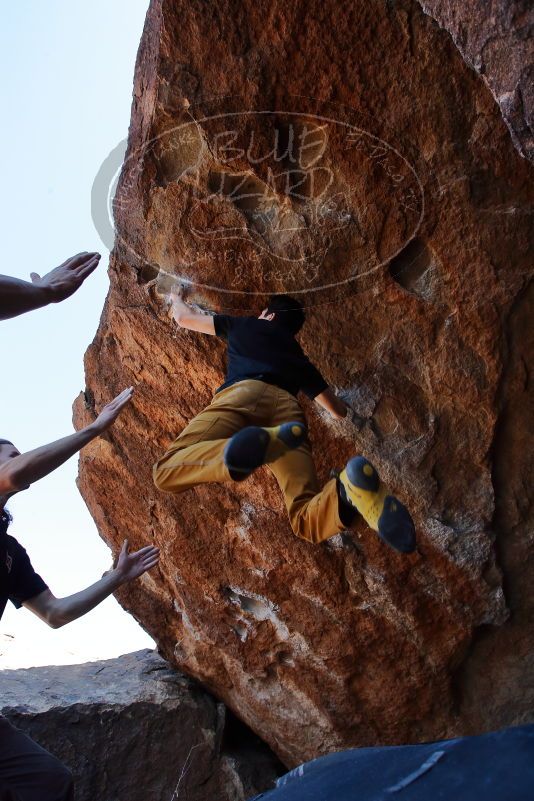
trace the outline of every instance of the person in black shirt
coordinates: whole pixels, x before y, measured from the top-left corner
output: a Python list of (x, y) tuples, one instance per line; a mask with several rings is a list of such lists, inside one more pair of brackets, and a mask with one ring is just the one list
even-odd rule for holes
[[(9, 599), (18, 608), (24, 606), (53, 628), (58, 628), (86, 614), (124, 583), (134, 579), (157, 564), (159, 557), (159, 549), (149, 546), (132, 553), (128, 553), (128, 544), (125, 540), (115, 566), (93, 585), (68, 597), (57, 598), (33, 567), (25, 550), (16, 539), (7, 533), (11, 517), (6, 508), (8, 498), (51, 472), (93, 439), (107, 430), (130, 399), (133, 391), (130, 387), (107, 405), (93, 423), (83, 429), (57, 441), (23, 454), (7, 439), (0, 440), (0, 618)], [(19, 801), (70, 801), (73, 797), (72, 777), (67, 769), (56, 759), (0, 716), (0, 800), (15, 799)]]
[[(82, 616), (96, 606), (124, 583), (133, 580), (158, 564), (159, 552), (153, 547), (145, 547), (136, 552), (129, 553), (126, 540), (114, 567), (106, 573), (94, 584), (78, 593), (62, 598), (56, 598), (41, 577), (34, 569), (25, 550), (14, 537), (7, 534), (10, 516), (4, 508), (0, 513), (0, 618), (9, 599), (17, 608), (26, 607), (53, 628), (57, 628)], [(62, 763), (17, 729), (5, 718), (0, 715), (0, 799), (15, 799), (19, 801), (73, 801), (73, 781), (71, 773)], [(0, 459), (2, 450), (7, 449), (5, 443), (0, 448)]]
[(177, 493), (204, 482), (246, 479), (259, 465), (267, 464), (275, 476), (283, 493), (292, 529), (297, 536), (313, 543), (319, 543), (348, 528), (359, 512), (383, 540), (400, 552), (412, 552), (415, 547), (415, 530), (409, 513), (381, 482), (374, 467), (362, 456), (352, 458), (338, 477), (331, 480), (320, 490), (306, 430), (304, 413), (296, 397), (300, 390), (338, 419), (345, 417), (349, 408), (332, 390), (318, 370), (309, 360), (295, 338), (305, 320), (304, 310), (298, 301), (286, 295), (274, 295), (258, 317), (240, 317), (217, 314), (211, 316), (195, 310), (184, 302), (180, 288), (175, 287), (171, 294), (172, 316), (179, 326), (223, 338), (227, 344), (227, 376), (208, 407), (193, 419), (153, 467), (154, 482), (160, 490)]

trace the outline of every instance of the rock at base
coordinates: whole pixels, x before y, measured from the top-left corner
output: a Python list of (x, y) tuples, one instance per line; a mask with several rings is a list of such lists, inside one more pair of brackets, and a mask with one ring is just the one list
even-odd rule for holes
[(241, 801), (272, 786), (281, 766), (265, 745), (192, 680), (174, 670), (154, 652), (145, 650), (115, 659), (72, 666), (55, 666), (1, 672), (2, 698), (0, 713), (65, 763), (74, 774), (77, 801), (169, 801), (182, 796), (190, 801)]

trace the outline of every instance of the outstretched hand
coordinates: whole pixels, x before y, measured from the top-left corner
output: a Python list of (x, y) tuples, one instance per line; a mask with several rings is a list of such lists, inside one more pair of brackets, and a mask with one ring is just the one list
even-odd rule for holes
[(96, 268), (100, 259), (100, 254), (93, 252), (82, 252), (70, 258), (48, 273), (41, 277), (38, 273), (32, 272), (30, 277), (33, 284), (39, 286), (47, 292), (51, 302), (59, 302), (69, 297), (80, 287), (83, 282)]
[(123, 583), (137, 578), (147, 571), (156, 566), (159, 560), (159, 549), (153, 546), (146, 546), (135, 552), (128, 553), (128, 540), (126, 539), (123, 544), (114, 569), (117, 575)]
[(129, 403), (133, 394), (133, 387), (128, 387), (109, 403), (105, 406), (97, 417), (93, 425), (102, 433), (108, 429), (113, 424), (125, 405)]

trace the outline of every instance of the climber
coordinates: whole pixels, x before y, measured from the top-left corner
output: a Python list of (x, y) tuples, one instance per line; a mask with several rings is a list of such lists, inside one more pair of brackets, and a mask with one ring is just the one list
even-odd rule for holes
[(181, 287), (175, 286), (171, 292), (171, 315), (180, 327), (223, 338), (228, 346), (227, 379), (216, 392), (210, 405), (191, 421), (154, 466), (154, 482), (160, 490), (178, 493), (203, 482), (242, 481), (262, 464), (267, 464), (275, 476), (283, 493), (293, 531), (299, 537), (313, 543), (320, 542), (351, 526), (359, 513), (384, 541), (400, 552), (409, 553), (415, 549), (415, 531), (410, 515), (402, 504), (387, 491), (370, 462), (361, 456), (352, 458), (337, 478), (332, 478), (320, 492), (306, 429), (304, 413), (296, 397), (300, 389), (337, 419), (347, 416), (348, 407), (333, 391), (303, 352), (295, 337), (304, 323), (305, 314), (300, 302), (286, 295), (273, 295), (259, 317), (240, 317), (217, 314), (210, 316), (186, 304)]
[[(94, 422), (78, 432), (22, 455), (9, 440), (0, 440), (0, 619), (9, 599), (18, 608), (24, 606), (53, 628), (58, 628), (86, 614), (123, 584), (136, 578), (157, 564), (160, 552), (155, 547), (147, 546), (130, 553), (126, 539), (114, 566), (95, 583), (81, 591), (63, 598), (56, 598), (41, 577), (36, 573), (24, 548), (7, 531), (12, 518), (6, 507), (7, 499), (53, 471), (86, 444), (107, 430), (130, 399), (133, 391), (129, 387), (103, 409)], [(0, 801), (68, 801), (73, 798), (72, 776), (68, 770), (55, 758), (0, 716)]]
[(31, 283), (9, 276), (0, 275), (0, 320), (4, 320), (47, 305), (51, 303), (57, 303), (71, 296), (81, 285), (87, 276), (91, 274), (98, 265), (100, 258), (100, 254), (83, 252), (72, 257), (42, 277), (35, 272), (31, 272)]

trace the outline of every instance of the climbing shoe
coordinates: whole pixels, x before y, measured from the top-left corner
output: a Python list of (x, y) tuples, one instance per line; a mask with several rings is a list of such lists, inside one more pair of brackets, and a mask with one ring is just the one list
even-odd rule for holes
[(338, 491), (341, 504), (348, 505), (357, 510), (373, 530), (390, 546), (401, 553), (410, 553), (414, 551), (416, 543), (415, 530), (410, 514), (402, 503), (389, 493), (385, 485), (381, 482), (377, 472), (368, 460), (360, 455), (351, 459), (339, 476)]
[(229, 471), (231, 478), (236, 481), (244, 480), (256, 469), (260, 466), (275, 461), (288, 451), (295, 449), (306, 440), (306, 428), (303, 423), (292, 421), (273, 427), (249, 426), (236, 433), (229, 441), (224, 450), (224, 462)]

